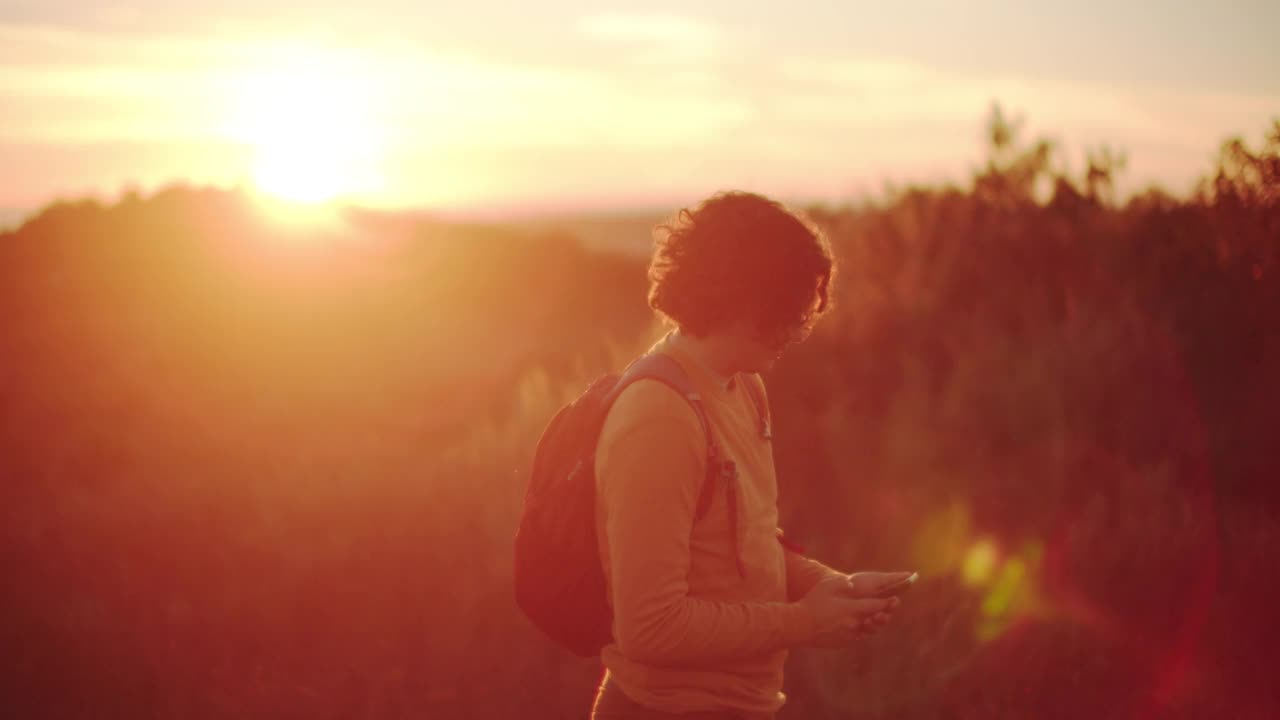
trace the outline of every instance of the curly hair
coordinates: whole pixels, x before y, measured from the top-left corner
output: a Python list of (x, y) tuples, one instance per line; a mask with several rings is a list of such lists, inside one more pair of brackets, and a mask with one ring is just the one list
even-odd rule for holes
[(693, 209), (681, 209), (670, 222), (655, 227), (655, 246), (648, 273), (650, 283), (649, 304), (659, 315), (691, 335), (702, 336), (725, 329), (738, 320), (747, 319), (763, 334), (773, 338), (809, 329), (830, 304), (830, 287), (836, 270), (829, 242), (817, 228), (777, 202), (757, 194), (734, 191), (717, 193)]

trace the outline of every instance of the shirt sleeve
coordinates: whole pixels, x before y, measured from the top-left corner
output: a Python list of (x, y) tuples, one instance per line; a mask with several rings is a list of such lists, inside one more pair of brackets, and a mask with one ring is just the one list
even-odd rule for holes
[(827, 577), (834, 576), (844, 577), (844, 574), (818, 561), (788, 549), (784, 551), (786, 567), (788, 598), (793, 601), (801, 599), (819, 582)]
[(615, 642), (623, 656), (651, 665), (688, 665), (769, 653), (808, 642), (814, 633), (813, 618), (804, 606), (787, 602), (722, 602), (690, 597), (688, 579), (690, 567), (689, 541), (697, 497), (704, 478), (706, 446), (699, 421), (686, 400), (659, 382), (638, 381), (620, 396), (602, 431), (597, 457), (597, 478), (610, 570), (610, 590), (613, 601)]

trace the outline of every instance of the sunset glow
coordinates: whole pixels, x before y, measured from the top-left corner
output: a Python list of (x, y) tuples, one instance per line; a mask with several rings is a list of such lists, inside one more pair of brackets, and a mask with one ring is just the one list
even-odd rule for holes
[(260, 191), (287, 200), (306, 203), (322, 202), (342, 196), (376, 194), (383, 186), (381, 159), (384, 136), (375, 119), (379, 99), (367, 81), (362, 83), (354, 68), (337, 58), (316, 53), (264, 71), (250, 78), (243, 94), (233, 107), (232, 133), (253, 147), (252, 183)]
[(102, 8), (80, 0), (46, 0), (0, 16), (0, 166), (22, 168), (0, 183), (0, 210), (33, 210), (58, 197), (155, 189), (174, 182), (253, 189), (301, 203), (340, 200), (383, 207), (502, 210), (651, 208), (688, 201), (718, 187), (744, 187), (796, 201), (840, 201), (881, 190), (883, 183), (961, 181), (983, 155), (982, 122), (994, 101), (1025, 121), (1025, 133), (1057, 141), (1061, 161), (1079, 170), (1087, 151), (1106, 145), (1125, 152), (1128, 163), (1116, 183), (1126, 195), (1155, 182), (1176, 193), (1187, 193), (1223, 139), (1262, 132), (1280, 106), (1276, 46), (1262, 30), (1280, 21), (1275, 9), (1205, 15), (1192, 2), (1179, 2), (1155, 25), (1143, 14), (1045, 3), (1016, 4), (1000, 10), (942, 3), (930, 9), (926, 26), (908, 6), (760, 8), (746, 14), (713, 7), (675, 11), (622, 10), (576, 1), (549, 8), (507, 6), (495, 17), (476, 7), (440, 13), (400, 4), (165, 3), (137, 0)]

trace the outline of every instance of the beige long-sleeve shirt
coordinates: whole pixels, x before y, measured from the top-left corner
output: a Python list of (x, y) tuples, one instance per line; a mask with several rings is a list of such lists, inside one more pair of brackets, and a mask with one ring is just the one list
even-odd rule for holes
[(763, 398), (763, 384), (758, 376), (741, 376), (728, 387), (667, 337), (653, 348), (679, 361), (698, 389), (721, 451), (737, 464), (737, 548), (743, 571), (735, 560), (726, 487), (717, 487), (706, 515), (694, 522), (695, 508), (706, 474), (707, 447), (704, 432), (688, 401), (666, 385), (652, 380), (636, 381), (619, 396), (603, 427), (596, 456), (599, 544), (614, 615), (613, 642), (604, 648), (601, 658), (619, 687), (636, 702), (668, 713), (731, 709), (774, 713), (786, 700), (781, 691), (787, 648), (809, 642), (815, 632), (813, 618), (796, 600), (833, 569), (784, 549), (778, 541), (777, 492), (771, 444), (760, 432), (758, 412), (743, 382), (756, 383)]

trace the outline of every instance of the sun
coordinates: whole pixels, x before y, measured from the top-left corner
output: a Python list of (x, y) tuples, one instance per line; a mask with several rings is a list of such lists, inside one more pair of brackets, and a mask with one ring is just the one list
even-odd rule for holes
[(375, 119), (380, 111), (375, 78), (362, 78), (359, 65), (339, 55), (313, 52), (305, 53), (267, 69), (257, 69), (246, 77), (232, 123), (234, 135), (250, 146), (253, 158), (250, 175), (253, 184), (260, 192), (285, 200), (304, 203), (321, 203), (341, 197), (368, 195), (380, 191), (382, 183), (381, 163), (384, 135)]

